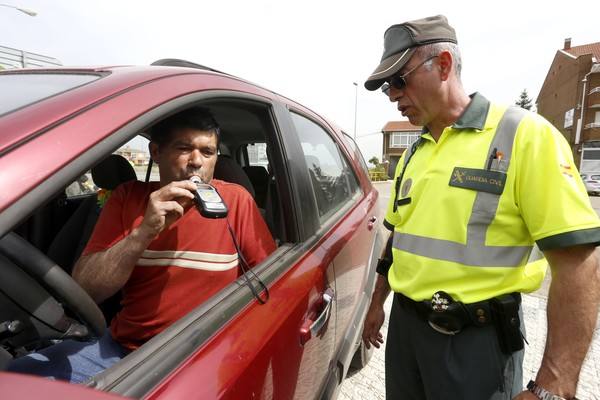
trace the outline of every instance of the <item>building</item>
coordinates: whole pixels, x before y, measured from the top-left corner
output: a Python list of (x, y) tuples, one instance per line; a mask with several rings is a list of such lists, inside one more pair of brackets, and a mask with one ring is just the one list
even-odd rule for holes
[(536, 101), (538, 113), (547, 119), (560, 130), (571, 145), (576, 163), (582, 172), (600, 172), (600, 42), (577, 46), (571, 46), (571, 38), (566, 38), (563, 47), (557, 51)]
[(413, 125), (408, 121), (390, 121), (382, 128), (383, 138), (383, 161), (388, 163), (388, 175), (392, 176), (393, 175), (400, 157), (404, 151), (416, 141), (421, 134), (422, 127)]
[(60, 61), (54, 58), (38, 54), (12, 48), (8, 47), (0, 46), (0, 70), (5, 69), (21, 68), (44, 67), (53, 67), (61, 65)]
[(114, 153), (122, 156), (132, 163), (133, 165), (138, 166), (148, 165), (150, 157), (148, 151), (136, 149), (129, 146), (125, 146), (125, 147), (118, 150)]

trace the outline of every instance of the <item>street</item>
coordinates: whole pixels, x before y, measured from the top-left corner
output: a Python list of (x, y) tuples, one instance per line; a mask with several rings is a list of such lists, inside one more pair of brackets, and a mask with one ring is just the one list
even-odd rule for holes
[[(546, 325), (546, 307), (549, 278), (549, 273), (544, 283), (538, 291), (523, 296), (523, 309), (527, 339), (529, 343), (525, 345), (525, 355), (523, 369), (524, 385), (530, 379), (535, 377), (542, 358), (545, 343)], [(384, 364), (385, 342), (380, 349), (376, 349), (367, 367), (344, 381), (338, 399), (345, 400), (366, 400), (385, 399), (385, 383)], [(577, 393), (577, 397), (581, 399), (600, 399), (600, 339), (597, 326), (594, 339), (581, 372)], [(380, 205), (384, 210), (387, 203), (391, 186), (391, 181), (374, 183), (381, 195), (381, 201)], [(591, 202), (596, 212), (600, 214), (600, 197), (591, 197)], [(390, 313), (392, 296), (389, 297), (385, 305), (386, 316)], [(387, 334), (387, 318), (381, 330), (385, 338)]]

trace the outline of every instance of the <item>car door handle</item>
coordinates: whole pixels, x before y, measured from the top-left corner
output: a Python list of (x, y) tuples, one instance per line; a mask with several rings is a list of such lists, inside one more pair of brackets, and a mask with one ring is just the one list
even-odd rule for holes
[(373, 217), (369, 218), (367, 227), (368, 227), (369, 230), (372, 230), (374, 226), (377, 221), (377, 217), (375, 216), (371, 216)]
[(332, 305), (334, 297), (334, 292), (332, 288), (327, 288), (323, 295), (323, 309), (319, 316), (314, 320), (309, 319), (305, 321), (300, 330), (300, 341), (303, 346), (309, 340), (313, 337), (317, 336), (330, 318), (331, 310)]

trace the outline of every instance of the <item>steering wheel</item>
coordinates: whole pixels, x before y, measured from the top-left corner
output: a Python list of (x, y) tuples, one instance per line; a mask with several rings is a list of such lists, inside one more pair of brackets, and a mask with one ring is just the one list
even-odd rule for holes
[[(44, 254), (21, 237), (11, 231), (0, 239), (0, 254), (9, 268), (4, 271), (0, 271), (1, 278), (0, 289), (27, 312), (35, 323), (49, 327), (49, 331), (56, 332), (52, 338), (62, 338), (71, 337), (83, 340), (92, 336), (101, 337), (106, 328), (106, 322), (102, 312), (89, 295), (61, 268)], [(64, 315), (64, 306), (75, 314), (84, 327)], [(11, 269), (11, 263), (16, 267)], [(15, 301), (15, 297), (22, 301)]]

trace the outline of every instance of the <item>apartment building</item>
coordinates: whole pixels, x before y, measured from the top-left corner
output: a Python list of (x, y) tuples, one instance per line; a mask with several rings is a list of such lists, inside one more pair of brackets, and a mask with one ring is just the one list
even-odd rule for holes
[(408, 121), (390, 121), (382, 128), (383, 140), (383, 162), (388, 162), (388, 175), (393, 176), (397, 164), (403, 152), (417, 140), (421, 133), (422, 127), (413, 125)]
[(557, 51), (536, 101), (538, 113), (545, 117), (560, 130), (571, 145), (575, 160), (581, 172), (600, 172), (600, 42), (576, 46), (572, 46), (571, 38), (566, 38), (563, 47)]

